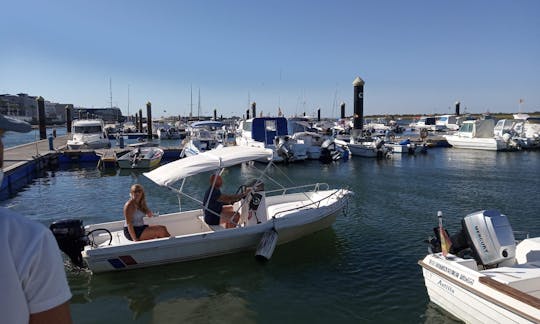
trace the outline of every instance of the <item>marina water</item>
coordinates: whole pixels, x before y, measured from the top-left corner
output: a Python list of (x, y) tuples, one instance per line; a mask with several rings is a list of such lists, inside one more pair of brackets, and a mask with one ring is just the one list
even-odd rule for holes
[[(422, 155), (398, 156), (388, 160), (354, 158), (327, 165), (312, 161), (281, 166), (281, 170), (298, 185), (325, 181), (332, 187), (347, 186), (356, 193), (349, 202), (347, 214), (340, 216), (332, 227), (299, 240), (277, 247), (270, 262), (258, 263), (252, 253), (243, 253), (203, 260), (130, 271), (95, 275), (68, 267), (68, 279), (73, 295), (71, 303), (72, 315), (75, 323), (205, 323), (209, 322), (232, 323), (335, 323), (454, 323), (452, 317), (429, 302), (418, 261), (425, 256), (428, 247), (423, 242), (437, 224), (437, 210), (443, 211), (445, 226), (452, 235), (460, 228), (460, 221), (466, 214), (483, 209), (496, 209), (507, 215), (515, 231), (526, 231), (532, 236), (540, 236), (540, 152), (496, 152), (435, 148)], [(128, 197), (130, 184), (140, 183), (145, 187), (150, 208), (162, 214), (178, 210), (178, 199), (171, 192), (152, 183), (138, 172), (113, 170), (101, 171), (92, 165), (65, 165), (36, 179), (13, 198), (0, 203), (48, 226), (52, 221), (65, 218), (81, 218), (85, 224), (123, 219), (122, 208)], [(230, 168), (224, 176), (224, 191), (235, 191), (242, 181), (252, 176), (245, 167)], [(207, 175), (195, 178), (190, 184), (202, 196), (207, 184)]]

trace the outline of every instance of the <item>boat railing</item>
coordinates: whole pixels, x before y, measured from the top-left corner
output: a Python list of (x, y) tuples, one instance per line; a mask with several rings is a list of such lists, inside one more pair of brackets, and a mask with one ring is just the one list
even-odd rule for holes
[[(316, 191), (323, 190), (329, 190), (329, 185), (326, 183), (314, 183), (316, 184), (312, 184), (299, 186), (284, 188), (276, 189), (268, 191), (266, 191), (266, 194), (285, 195), (285, 194), (294, 193), (301, 193), (307, 191), (304, 189), (314, 188), (310, 191), (318, 192)], [(298, 190), (303, 189), (305, 190), (300, 191)]]
[(319, 208), (322, 202), (329, 199), (333, 196), (336, 196), (340, 194), (343, 194), (343, 190), (341, 188), (340, 190), (336, 190), (330, 194), (316, 201), (312, 201), (312, 202), (306, 204), (302, 203), (301, 205), (291, 208), (283, 210), (278, 211), (271, 217), (275, 217), (280, 214), (289, 212), (297, 210), (306, 209)]

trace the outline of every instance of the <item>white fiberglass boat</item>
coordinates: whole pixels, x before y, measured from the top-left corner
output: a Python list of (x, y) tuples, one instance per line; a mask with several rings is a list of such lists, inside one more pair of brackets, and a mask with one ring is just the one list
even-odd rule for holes
[(435, 228), (436, 237), (431, 239), (430, 253), (418, 263), (422, 266), (425, 283), (430, 300), (456, 317), (468, 323), (540, 323), (540, 237), (524, 239), (516, 245), (514, 234), (506, 216), (494, 210), (484, 210), (467, 215), (462, 221), (462, 231), (450, 237), (451, 245), (449, 252), (446, 256), (441, 253), (440, 236)]
[(144, 175), (157, 184), (168, 188), (180, 197), (188, 198), (196, 202), (202, 208), (145, 219), (146, 224), (157, 224), (166, 226), (172, 237), (136, 242), (125, 239), (123, 232), (124, 220), (119, 221), (82, 226), (82, 221), (74, 219), (61, 221), (51, 224), (51, 229), (55, 235), (61, 249), (79, 266), (86, 265), (94, 273), (138, 268), (204, 258), (248, 250), (257, 250), (257, 254), (268, 259), (276, 245), (294, 240), (330, 226), (344, 209), (351, 192), (345, 189), (329, 189), (328, 185), (319, 183), (311, 185), (289, 188), (279, 185), (277, 190), (264, 190), (263, 179), (268, 179), (270, 184), (277, 184), (276, 179), (270, 178), (266, 172), (275, 167), (271, 161), (264, 170), (258, 170), (253, 162), (249, 164), (262, 174), (246, 188), (252, 189), (248, 195), (233, 206), (240, 217), (236, 228), (228, 229), (215, 225), (208, 225), (204, 222), (203, 211), (207, 203), (194, 198), (202, 192), (189, 193), (187, 187), (194, 191), (193, 186), (184, 186), (187, 178), (205, 172), (220, 173), (224, 168), (255, 160), (272, 158), (272, 151), (262, 148), (233, 146), (212, 150), (166, 164)]
[(484, 120), (472, 120), (464, 121), (459, 130), (455, 133), (451, 135), (444, 135), (444, 136), (449, 144), (456, 148), (485, 150), (500, 151), (516, 150), (519, 146), (512, 140), (510, 135), (506, 134), (502, 136), (497, 136), (494, 134), (495, 122), (491, 119)]
[(97, 119), (88, 119), (86, 120), (74, 120), (72, 127), (72, 138), (67, 141), (67, 146), (69, 150), (90, 149), (110, 148), (111, 144), (105, 131), (103, 120)]
[(139, 146), (129, 152), (123, 155), (116, 160), (120, 168), (125, 169), (144, 169), (153, 168), (159, 165), (163, 156), (164, 152), (161, 148), (157, 147)]

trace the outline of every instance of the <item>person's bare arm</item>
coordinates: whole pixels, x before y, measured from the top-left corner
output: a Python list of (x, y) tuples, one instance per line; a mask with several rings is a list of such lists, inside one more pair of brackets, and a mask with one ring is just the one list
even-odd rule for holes
[(45, 311), (37, 313), (30, 314), (29, 324), (71, 324), (72, 322), (69, 304), (69, 301), (60, 305)]

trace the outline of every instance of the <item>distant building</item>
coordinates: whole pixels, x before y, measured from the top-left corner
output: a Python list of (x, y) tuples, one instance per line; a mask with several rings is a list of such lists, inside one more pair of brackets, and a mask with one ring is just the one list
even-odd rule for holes
[(121, 111), (118, 107), (104, 108), (90, 108), (74, 107), (72, 114), (72, 119), (81, 119), (96, 118), (103, 119), (105, 123), (110, 123), (123, 122), (125, 119)]
[[(31, 96), (24, 93), (20, 93), (16, 95), (4, 94), (0, 94), (0, 114), (7, 115), (26, 121), (33, 124), (38, 124), (37, 96)], [(72, 109), (72, 119), (87, 118), (101, 118), (107, 123), (121, 122), (125, 120), (120, 109), (116, 107), (108, 108), (85, 108), (80, 107)], [(44, 100), (45, 110), (46, 124), (61, 124), (66, 122), (66, 108), (67, 104), (51, 102)]]

